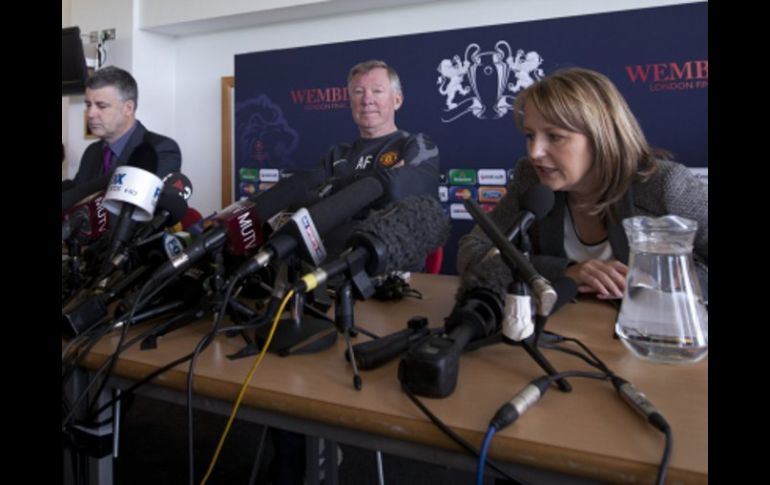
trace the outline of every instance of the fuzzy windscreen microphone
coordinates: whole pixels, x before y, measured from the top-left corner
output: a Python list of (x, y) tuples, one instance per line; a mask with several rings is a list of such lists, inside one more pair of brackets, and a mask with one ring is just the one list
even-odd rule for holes
[(463, 302), (469, 292), (478, 289), (483, 289), (491, 291), (502, 303), (510, 285), (513, 281), (513, 277), (510, 270), (503, 261), (499, 253), (488, 254), (488, 255), (480, 261), (470, 266), (468, 270), (461, 277), (460, 285), (455, 296), (455, 300), (459, 303)]
[(421, 269), (428, 254), (440, 246), (444, 245), (449, 235), (450, 226), (448, 217), (437, 200), (429, 196), (410, 196), (393, 203), (381, 210), (374, 210), (367, 219), (358, 224), (348, 244), (348, 248), (338, 259), (324, 265), (302, 277), (298, 291), (309, 291), (331, 278), (351, 270), (363, 268), (369, 277), (387, 274), (394, 271), (415, 271)]
[(349, 247), (364, 246), (384, 248), (384, 252), (378, 248), (372, 252), (376, 257), (371, 258), (367, 266), (368, 273), (372, 276), (398, 270), (407, 271), (417, 271), (422, 269), (427, 255), (438, 247), (444, 245), (449, 236), (450, 226), (448, 218), (440, 204), (435, 198), (427, 196), (410, 196), (395, 202), (381, 210), (373, 211), (368, 218), (357, 225), (348, 244)]

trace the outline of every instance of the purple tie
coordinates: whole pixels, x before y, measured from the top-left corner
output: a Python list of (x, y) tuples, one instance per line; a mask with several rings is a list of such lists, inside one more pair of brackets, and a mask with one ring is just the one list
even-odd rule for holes
[(105, 144), (103, 148), (103, 157), (102, 174), (107, 174), (111, 167), (113, 159), (114, 154), (109, 145)]

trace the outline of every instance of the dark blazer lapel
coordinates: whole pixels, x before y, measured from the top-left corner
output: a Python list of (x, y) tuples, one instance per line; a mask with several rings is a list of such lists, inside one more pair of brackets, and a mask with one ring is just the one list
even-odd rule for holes
[(146, 132), (146, 130), (142, 124), (136, 119), (136, 128), (127, 142), (118, 160), (118, 165), (125, 165), (129, 161), (131, 153), (133, 152), (135, 148), (143, 142)]
[(631, 186), (621, 199), (615, 205), (617, 217), (608, 221), (608, 237), (613, 253), (614, 258), (628, 265), (629, 255), (629, 246), (627, 236), (622, 225), (623, 219), (634, 216), (633, 189)]
[(554, 206), (550, 213), (538, 222), (539, 241), (541, 254), (546, 254), (563, 257), (566, 256), (564, 249), (564, 226), (565, 192), (555, 192)]

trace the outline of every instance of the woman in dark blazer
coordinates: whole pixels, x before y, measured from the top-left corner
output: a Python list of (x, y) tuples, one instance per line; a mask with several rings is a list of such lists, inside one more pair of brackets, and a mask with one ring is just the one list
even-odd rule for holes
[[(629, 247), (621, 220), (637, 215), (658, 216), (673, 214), (694, 220), (699, 224), (694, 243), (694, 260), (704, 299), (708, 299), (708, 188), (683, 165), (667, 160), (669, 154), (649, 146), (636, 119), (621, 94), (608, 78), (598, 72), (577, 68), (556, 71), (517, 95), (514, 105), (514, 120), (526, 135), (528, 156), (516, 164), (513, 179), (504, 198), (490, 214), (495, 223), (504, 230), (514, 221), (522, 195), (533, 185), (541, 183), (555, 191), (554, 209), (545, 217), (534, 223), (530, 232), (533, 248), (533, 265), (543, 276), (552, 281), (564, 276), (574, 279), (580, 292), (591, 293), (602, 299), (622, 298), (628, 269)], [(460, 239), (457, 266), (461, 274), (472, 271), (477, 274), (493, 272), (511, 278), (499, 255), (490, 256), (491, 243), (478, 226)]]

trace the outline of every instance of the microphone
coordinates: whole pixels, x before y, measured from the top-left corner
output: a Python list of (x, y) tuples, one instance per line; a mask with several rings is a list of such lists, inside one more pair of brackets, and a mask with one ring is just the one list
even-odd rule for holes
[(539, 315), (548, 316), (551, 312), (558, 296), (552, 287), (549, 281), (538, 273), (527, 258), (523, 256), (498, 228), (490, 218), (478, 205), (474, 200), (467, 197), (463, 203), (475, 221), (484, 232), (492, 241), (500, 252), (501, 256), (508, 266), (516, 268), (532, 290), (537, 301)]
[(275, 259), (281, 260), (293, 253), (298, 249), (301, 257), (316, 264), (325, 259), (326, 253), (320, 237), (366, 208), (383, 194), (384, 188), (376, 177), (366, 177), (355, 182), (319, 202), (308, 209), (301, 209), (295, 213), (289, 221), (278, 229), (265, 243), (262, 250), (239, 267), (232, 277), (239, 279), (264, 267)]
[(62, 193), (63, 193), (75, 187), (76, 185), (74, 181), (70, 179), (64, 179), (66, 180), (62, 180)]
[[(188, 209), (187, 201), (192, 193), (192, 186), (188, 179), (182, 174), (178, 172), (172, 172), (163, 179), (164, 181), (163, 189), (159, 197), (153, 219), (138, 231), (135, 237), (136, 240), (141, 240), (146, 238), (163, 227), (172, 226), (180, 221), (185, 215)], [(179, 184), (184, 184), (180, 190)], [(186, 181), (182, 183), (182, 178)]]
[(111, 175), (104, 175), (76, 185), (72, 188), (62, 192), (62, 212), (66, 211), (83, 199), (98, 192), (103, 192), (111, 179)]
[[(152, 219), (162, 187), (162, 181), (153, 173), (157, 170), (158, 160), (157, 152), (151, 144), (144, 142), (135, 148), (131, 154), (130, 165), (118, 166), (113, 172), (113, 178), (105, 193), (104, 207), (112, 213), (119, 216), (113, 229), (108, 252), (103, 267), (103, 272), (109, 271), (112, 266), (112, 258), (118, 254), (128, 240), (135, 227), (134, 221), (146, 222)], [(139, 168), (140, 165), (147, 168)]]
[[(496, 259), (485, 258), (461, 276), (461, 283), (456, 296), (456, 303), (450, 314), (445, 320), (445, 335), (435, 334), (411, 349), (404, 362), (404, 371), (412, 391), (419, 395), (440, 398), (450, 395), (456, 387), (459, 371), (459, 358), (463, 350), (498, 341), (501, 329), (503, 340), (509, 342), (525, 341), (525, 351), (540, 335), (534, 335), (529, 296), (511, 295), (507, 291), (514, 283), (509, 270)], [(577, 294), (577, 287), (572, 279), (565, 277), (555, 281), (554, 286), (558, 291), (558, 296), (551, 310), (551, 314)]]
[(227, 242), (230, 250), (236, 256), (247, 254), (258, 247), (264, 240), (264, 226), (266, 222), (293, 202), (294, 198), (305, 194), (305, 192), (318, 183), (318, 174), (313, 172), (305, 176), (297, 174), (282, 180), (271, 188), (248, 199), (242, 200), (228, 206), (212, 218), (214, 225), (202, 234), (178, 256), (160, 266), (150, 279), (156, 283), (171, 277), (178, 272), (184, 271), (210, 252), (219, 249)]
[[(114, 172), (112, 172), (78, 184), (72, 188), (62, 193), (62, 213), (84, 198), (98, 192), (104, 191), (113, 178)], [(153, 173), (156, 172), (158, 163), (156, 153), (154, 158), (147, 158), (142, 155), (147, 155), (149, 151), (145, 145), (152, 146), (145, 142), (137, 147), (131, 155), (125, 166), (133, 166)], [(135, 152), (142, 146), (140, 153)]]
[(73, 207), (65, 214), (65, 218), (62, 224), (62, 241), (68, 241), (73, 237), (79, 236), (87, 240), (95, 240), (108, 231), (108, 214), (102, 203), (104, 198), (103, 193), (99, 192), (88, 197)]
[(190, 179), (180, 172), (172, 172), (164, 176), (162, 180), (164, 184), (164, 190), (176, 190), (179, 196), (186, 201), (190, 198), (193, 192), (193, 187)]
[(188, 231), (194, 226), (200, 222), (203, 218), (200, 212), (192, 207), (188, 207), (185, 213), (178, 223), (181, 227), (180, 230)]
[(499, 330), (502, 319), (504, 290), (502, 296), (497, 293), (498, 289), (507, 287), (510, 276), (506, 269), (493, 260), (487, 259), (462, 276), (456, 303), (449, 316), (445, 317), (445, 333), (432, 335), (409, 350), (404, 361), (403, 369), (411, 390), (416, 394), (437, 398), (443, 398), (454, 392), (458, 378), (460, 353), (473, 341), (478, 341), (494, 335)]
[[(434, 197), (424, 196), (410, 196), (395, 202), (379, 211), (375, 211), (357, 226), (349, 242), (349, 247), (338, 260), (325, 265), (302, 277), (297, 289), (304, 292), (311, 291), (330, 278), (342, 273), (360, 268), (364, 269), (370, 277), (398, 270), (416, 270), (420, 269), (428, 253), (445, 244), (450, 232), (449, 219), (438, 201)], [(370, 179), (363, 179), (359, 183)]]
[[(62, 308), (62, 317), (63, 335), (76, 336), (88, 329), (109, 314), (109, 305), (125, 294), (130, 292), (132, 287), (142, 284), (152, 269), (161, 261), (166, 261), (180, 252), (186, 245), (186, 233), (179, 233), (171, 234), (164, 231), (156, 234), (137, 245), (136, 251), (138, 255), (137, 266), (128, 272), (118, 271), (108, 278), (99, 286), (71, 301)], [(187, 288), (181, 298), (190, 302), (199, 300), (204, 287), (198, 284), (198, 288)], [(134, 293), (124, 299), (115, 314), (128, 312), (136, 294)], [(138, 316), (133, 322), (138, 323)]]
[(527, 232), (530, 226), (535, 220), (539, 220), (546, 216), (552, 210), (554, 203), (554, 193), (550, 188), (543, 184), (536, 184), (528, 189), (520, 201), (520, 209), (505, 234), (506, 238), (515, 244), (515, 240), (519, 235)]

